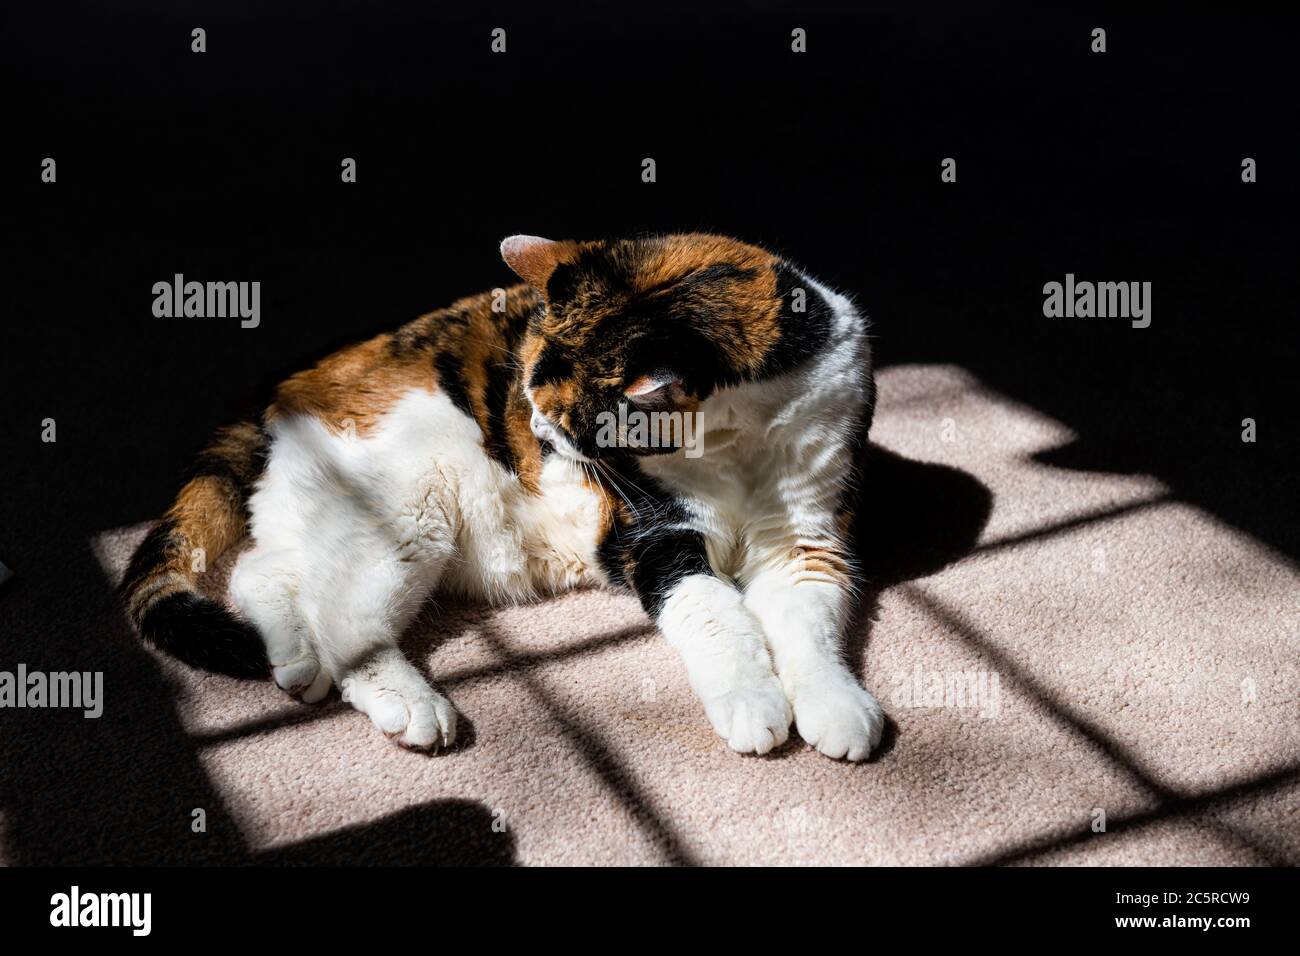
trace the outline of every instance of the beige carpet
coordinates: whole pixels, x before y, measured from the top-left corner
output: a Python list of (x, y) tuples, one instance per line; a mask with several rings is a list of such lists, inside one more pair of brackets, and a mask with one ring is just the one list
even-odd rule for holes
[[(498, 610), (435, 606), (406, 645), (464, 716), (468, 739), (451, 753), (427, 757), (398, 750), (336, 697), (318, 709), (298, 705), (266, 686), (200, 674), (162, 660), (184, 739), (224, 807), (213, 816), (238, 831), (230, 840), (254, 858), (280, 862), (412, 859), (550, 864), (1250, 864), (1300, 861), (1300, 580), (1292, 563), (1141, 476), (1073, 472), (1036, 463), (1033, 456), (1072, 440), (1059, 424), (987, 390), (958, 368), (892, 367), (881, 374), (867, 530), (867, 563), (879, 585), (853, 643), (854, 663), (892, 717), (884, 751), (869, 764), (828, 761), (796, 739), (768, 758), (738, 757), (713, 735), (671, 650), (655, 636), (633, 598), (594, 592), (572, 594), (539, 606)], [(109, 574), (118, 575), (144, 526), (102, 536), (94, 546)]]

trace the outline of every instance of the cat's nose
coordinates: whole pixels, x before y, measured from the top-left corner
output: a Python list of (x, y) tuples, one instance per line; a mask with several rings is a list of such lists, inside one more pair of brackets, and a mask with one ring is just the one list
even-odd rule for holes
[(550, 437), (552, 432), (551, 426), (545, 417), (536, 410), (533, 409), (530, 422), (532, 433), (539, 439), (546, 439)]

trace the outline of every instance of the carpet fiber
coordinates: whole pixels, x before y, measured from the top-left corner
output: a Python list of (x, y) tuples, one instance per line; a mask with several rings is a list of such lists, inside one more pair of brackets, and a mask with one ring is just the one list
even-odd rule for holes
[[(797, 739), (762, 759), (735, 755), (712, 732), (678, 662), (630, 596), (577, 592), (536, 606), (492, 610), (441, 603), (431, 607), (404, 645), (461, 713), (464, 740), (450, 753), (428, 756), (399, 751), (335, 695), (318, 708), (295, 704), (270, 686), (202, 674), (142, 653), (125, 627), (112, 630), (107, 656), (137, 654), (175, 700), (144, 705), (113, 732), (146, 760), (102, 785), (111, 804), (118, 778), (124, 815), (157, 814), (159, 823), (113, 826), (114, 812), (100, 811), (100, 832), (64, 859), (307, 862), (471, 862), (542, 864), (1248, 864), (1300, 862), (1300, 621), (1296, 570), (1286, 558), (1175, 497), (1149, 476), (1072, 471), (1039, 460), (1073, 439), (1059, 424), (982, 387), (962, 370), (943, 366), (900, 366), (882, 371), (863, 521), (864, 558), (872, 583), (850, 645), (853, 664), (891, 717), (881, 753), (863, 766), (828, 761)], [(119, 576), (145, 526), (106, 533), (92, 544), (108, 576)], [(197, 793), (202, 794), (206, 833), (190, 826)]]

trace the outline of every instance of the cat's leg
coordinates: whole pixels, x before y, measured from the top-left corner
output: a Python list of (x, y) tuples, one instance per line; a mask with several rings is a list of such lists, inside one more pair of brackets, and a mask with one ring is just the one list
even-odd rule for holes
[(736, 751), (763, 754), (784, 742), (788, 736), (791, 714), (789, 702), (775, 674), (760, 624), (745, 607), (739, 590), (711, 573), (701, 538), (693, 532), (678, 531), (653, 536), (634, 549), (630, 578), (646, 610), (683, 661), (692, 688), (700, 700), (715, 731)]
[(315, 567), (333, 569), (315, 577), (302, 588), (302, 605), (313, 626), (322, 663), (341, 690), (343, 699), (370, 717), (375, 726), (401, 746), (415, 750), (450, 745), (455, 739), (456, 713), (450, 701), (431, 687), (419, 670), (405, 658), (397, 645), (400, 637), (420, 609), (454, 552), (451, 529), (422, 526), (418, 540), (412, 540), (391, 522), (373, 523), (359, 518), (346, 539), (316, 550)]
[(773, 655), (775, 667), (793, 708), (796, 728), (803, 739), (827, 756), (857, 761), (865, 759), (880, 741), (884, 725), (883, 712), (874, 697), (861, 686), (843, 659), (842, 643), (851, 604), (851, 593), (843, 562), (831, 552), (797, 549), (779, 567), (762, 572), (750, 580), (745, 590), (745, 603), (761, 623)]
[(790, 705), (775, 675), (759, 622), (745, 608), (738, 590), (710, 574), (687, 575), (675, 586), (656, 619), (659, 628), (684, 661), (690, 682), (716, 732), (736, 751), (763, 754), (787, 740), (791, 716)]
[(421, 749), (452, 742), (455, 732), (455, 710), (400, 653), (397, 641), (440, 578), (455, 552), (456, 503), (453, 488), (434, 462), (442, 429), (428, 426), (429, 417), (405, 415), (392, 420), (398, 426), (409, 426), (410, 434), (383, 427), (370, 439), (336, 433), (315, 419), (299, 416), (275, 422), (272, 452), (262, 484), (249, 502), (257, 550), (238, 568), (235, 597), (262, 632), (282, 687), (302, 682), (317, 661), (321, 675), (312, 678), (312, 693), (335, 682), (347, 700), (402, 746)]
[(272, 442), (265, 474), (248, 502), (251, 533), (256, 546), (241, 556), (232, 573), (228, 590), (235, 604), (262, 636), (277, 686), (308, 704), (323, 700), (333, 684), (330, 675), (321, 665), (311, 625), (299, 606), (298, 594), (302, 576), (312, 571), (304, 556), (304, 546), (310, 539), (313, 511), (329, 500), (329, 493), (315, 484), (316, 468), (314, 455), (295, 430)]
[(231, 576), (230, 593), (243, 615), (254, 624), (265, 643), (275, 682), (282, 689), (306, 703), (315, 703), (325, 698), (332, 685), (331, 676), (321, 665), (311, 626), (298, 606), (297, 599), (300, 559), (295, 549), (280, 550), (259, 546), (241, 557)]
[(396, 646), (378, 644), (362, 659), (345, 667), (341, 685), (343, 699), (368, 716), (378, 729), (401, 747), (418, 750), (452, 746), (456, 738), (457, 715), (452, 703), (432, 687)]

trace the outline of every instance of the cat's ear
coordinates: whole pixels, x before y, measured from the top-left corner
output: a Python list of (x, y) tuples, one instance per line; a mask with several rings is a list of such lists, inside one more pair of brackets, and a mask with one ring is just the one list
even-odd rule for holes
[(629, 403), (642, 411), (671, 411), (680, 409), (687, 403), (687, 397), (681, 378), (668, 370), (640, 376), (625, 389), (624, 394)]
[(547, 281), (557, 265), (568, 256), (573, 247), (573, 243), (556, 241), (530, 235), (513, 235), (504, 240), (500, 247), (502, 258), (513, 271), (539, 291), (544, 291)]

